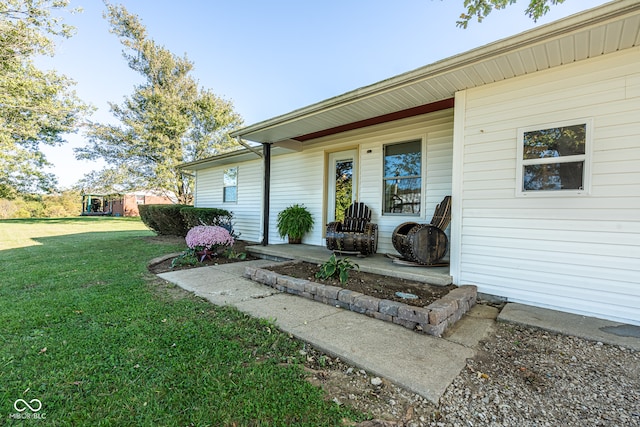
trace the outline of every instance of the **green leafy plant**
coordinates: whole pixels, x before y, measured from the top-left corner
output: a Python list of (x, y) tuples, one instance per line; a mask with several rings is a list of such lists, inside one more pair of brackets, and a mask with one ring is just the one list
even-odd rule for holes
[(191, 248), (186, 250), (178, 256), (172, 260), (171, 265), (171, 269), (179, 266), (190, 265), (192, 266), (197, 264), (199, 260), (196, 254), (196, 250)]
[(344, 285), (348, 279), (350, 270), (359, 269), (359, 265), (354, 263), (348, 258), (338, 259), (335, 254), (332, 254), (328, 261), (321, 265), (319, 271), (315, 274), (316, 278), (324, 279), (324, 280), (336, 277), (339, 279), (340, 283)]
[(247, 256), (247, 252), (236, 252), (234, 249), (230, 248), (223, 253), (223, 256), (229, 259), (234, 259), (245, 260)]
[(298, 204), (294, 204), (279, 212), (277, 219), (277, 226), (278, 232), (281, 238), (289, 237), (289, 243), (299, 243), (304, 235), (312, 229), (314, 222), (313, 217), (306, 207)]

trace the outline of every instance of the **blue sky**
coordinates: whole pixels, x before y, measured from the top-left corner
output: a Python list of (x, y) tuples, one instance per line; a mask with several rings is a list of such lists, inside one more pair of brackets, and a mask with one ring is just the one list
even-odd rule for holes
[[(604, 3), (600, 0), (566, 0), (565, 4), (554, 6), (549, 14), (535, 23), (523, 14), (527, 1), (523, 0), (505, 10), (494, 12), (480, 24), (472, 22), (466, 31), (454, 25), (463, 8), (463, 0), (325, 0), (321, 1), (289, 0), (199, 0), (125, 0), (119, 3), (141, 18), (151, 38), (177, 55), (186, 55), (195, 65), (194, 75), (200, 85), (233, 102), (236, 110), (249, 125), (396, 75)], [(141, 78), (127, 66), (122, 56), (122, 47), (103, 17), (104, 5), (100, 0), (71, 0), (71, 7), (82, 7), (84, 11), (75, 15), (63, 14), (65, 22), (77, 27), (76, 35), (70, 39), (59, 40), (55, 57), (38, 60), (40, 67), (55, 69), (77, 81), (75, 89), (80, 98), (98, 109), (90, 119), (97, 122), (113, 122), (108, 102), (121, 103)], [(82, 135), (69, 135), (64, 146), (45, 150), (62, 187), (69, 187), (91, 170), (101, 169), (102, 164), (75, 160), (72, 148), (85, 144)]]

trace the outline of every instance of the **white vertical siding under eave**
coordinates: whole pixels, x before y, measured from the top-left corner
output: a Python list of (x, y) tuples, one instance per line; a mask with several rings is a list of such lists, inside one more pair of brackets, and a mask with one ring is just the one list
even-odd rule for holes
[(286, 243), (286, 236), (284, 240), (277, 233), (277, 219), (278, 213), (293, 204), (300, 204), (305, 206), (311, 213), (314, 223), (312, 230), (303, 237), (303, 244), (322, 245), (323, 217), (323, 179), (324, 155), (322, 149), (312, 148), (301, 152), (291, 153), (271, 158), (271, 176), (269, 228), (269, 244)]
[[(358, 179), (357, 199), (372, 208), (372, 222), (379, 225), (378, 253), (395, 253), (390, 237), (396, 226), (407, 221), (424, 223), (429, 221), (437, 204), (447, 195), (451, 194), (451, 176), (453, 140), (453, 110), (449, 109), (428, 114), (395, 121), (324, 138), (308, 143), (303, 152), (279, 156), (272, 161), (270, 232), (270, 244), (284, 241), (277, 235), (275, 224), (278, 212), (293, 203), (302, 203), (310, 209), (316, 222), (313, 231), (302, 240), (305, 244), (324, 245), (322, 220), (325, 208), (324, 199), (326, 173), (325, 154), (358, 147), (357, 167)], [(382, 215), (383, 192), (382, 183), (384, 145), (418, 139), (423, 141), (423, 174), (423, 194), (425, 198), (420, 216), (400, 215)]]
[[(502, 296), (512, 301), (640, 325), (640, 119), (640, 94), (637, 88), (640, 77), (640, 47), (588, 60), (465, 91), (465, 99), (461, 180), (462, 212), (459, 273), (456, 282), (477, 284), (480, 292)], [(583, 196), (515, 197), (517, 128), (579, 118), (593, 118), (593, 128), (590, 194)]]
[[(252, 242), (259, 242), (263, 239), (261, 230), (262, 222), (263, 169), (262, 160), (253, 160), (244, 162), (223, 165), (196, 171), (196, 193), (194, 198), (196, 207), (213, 207), (227, 210), (234, 213), (234, 230), (240, 234), (240, 239)], [(238, 167), (238, 201), (234, 203), (223, 203), (223, 171), (231, 167)]]

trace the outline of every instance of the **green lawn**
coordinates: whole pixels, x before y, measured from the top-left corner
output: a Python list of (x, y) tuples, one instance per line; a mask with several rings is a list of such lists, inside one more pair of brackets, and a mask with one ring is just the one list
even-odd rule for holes
[[(183, 295), (160, 283), (146, 269), (146, 262), (154, 257), (184, 248), (150, 241), (147, 237), (153, 235), (136, 218), (85, 218), (9, 220), (0, 221), (0, 425), (98, 425), (235, 426), (342, 425), (343, 419), (358, 420), (364, 416), (324, 400), (323, 392), (306, 382), (299, 360), (301, 344), (264, 322), (250, 318), (231, 308), (216, 307), (198, 298)], [(19, 413), (14, 407), (17, 398), (28, 402), (38, 398), (43, 408), (34, 415), (29, 409)], [(47, 420), (18, 419), (16, 415), (43, 417)]]

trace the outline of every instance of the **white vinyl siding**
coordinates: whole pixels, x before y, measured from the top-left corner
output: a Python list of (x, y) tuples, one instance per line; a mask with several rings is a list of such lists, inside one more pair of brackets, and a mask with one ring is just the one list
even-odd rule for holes
[[(455, 269), (455, 282), (477, 284), (479, 292), (502, 296), (512, 301), (640, 325), (640, 120), (639, 78), (640, 48), (604, 56), (469, 90), (460, 99), (467, 100), (463, 108), (457, 107), (463, 129), (461, 156), (460, 196), (461, 234), (459, 264)], [(585, 117), (592, 118), (591, 193), (582, 197), (516, 197), (517, 129), (543, 123), (569, 121)]]
[[(449, 109), (327, 137), (305, 143), (304, 150), (272, 157), (271, 168), (269, 243), (274, 244), (287, 242), (278, 236), (276, 224), (278, 212), (295, 203), (303, 204), (310, 210), (315, 222), (312, 231), (303, 237), (303, 243), (324, 246), (326, 179), (326, 160), (328, 153), (356, 148), (357, 156), (356, 199), (365, 203), (373, 210), (372, 221), (379, 225), (378, 253), (395, 252), (391, 242), (391, 235), (396, 226), (407, 221), (424, 223), (429, 221), (437, 204), (447, 195), (451, 195), (451, 170), (453, 127), (453, 110)], [(224, 170), (236, 165), (223, 165), (197, 171), (195, 204), (199, 207), (220, 207), (234, 212), (237, 231), (242, 232), (241, 239), (260, 241), (262, 198), (262, 160), (238, 163), (238, 203), (223, 203), (222, 179)], [(382, 192), (383, 144), (416, 139), (422, 140), (423, 160), (423, 176), (421, 216), (405, 215), (382, 216), (383, 196)]]
[[(314, 229), (303, 238), (303, 243), (324, 246), (325, 208), (326, 157), (329, 153), (357, 147), (357, 179), (356, 198), (369, 206), (372, 211), (372, 222), (377, 223), (379, 227), (378, 253), (395, 253), (391, 240), (392, 233), (396, 226), (407, 221), (424, 223), (429, 221), (437, 204), (447, 195), (451, 195), (451, 179), (453, 120), (453, 109), (441, 111), (343, 133), (307, 142), (302, 152), (279, 156), (272, 158), (271, 183), (270, 243), (280, 243), (286, 241), (278, 236), (276, 226), (277, 213), (293, 203), (300, 203), (309, 208), (315, 221)], [(410, 215), (382, 216), (383, 202), (383, 145), (415, 139), (422, 140), (423, 158), (423, 183), (422, 212), (420, 216)]]
[[(214, 207), (228, 210), (234, 213), (234, 230), (240, 234), (240, 239), (252, 242), (260, 242), (262, 238), (261, 226), (262, 220), (263, 166), (262, 159), (258, 159), (231, 165), (222, 165), (196, 171), (196, 184), (194, 206), (199, 207)], [(231, 167), (237, 167), (237, 201), (229, 203), (223, 201), (224, 188), (223, 183), (224, 171)]]
[(314, 245), (322, 245), (323, 213), (323, 176), (324, 158), (322, 150), (316, 149), (305, 149), (304, 151), (272, 157), (271, 172), (269, 240), (270, 244), (284, 243), (287, 239), (280, 239), (277, 230), (277, 214), (292, 204), (302, 204), (309, 210), (314, 220), (313, 229), (303, 237), (302, 243)]

